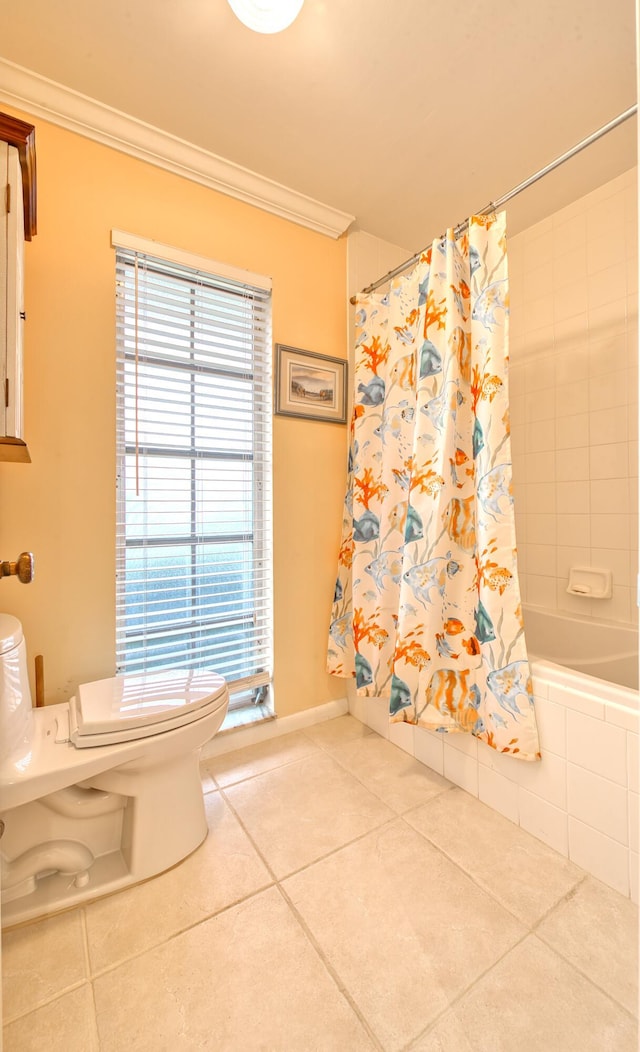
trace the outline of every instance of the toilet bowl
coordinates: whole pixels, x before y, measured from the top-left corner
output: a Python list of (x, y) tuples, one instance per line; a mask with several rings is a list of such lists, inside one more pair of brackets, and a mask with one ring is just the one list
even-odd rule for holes
[(3, 926), (12, 925), (131, 885), (168, 869), (194, 851), (207, 835), (199, 762), (200, 749), (220, 728), (228, 707), (228, 691), (223, 677), (211, 672), (176, 670), (111, 678), (81, 685), (69, 702), (32, 709), (27, 673), (26, 647), (19, 620), (0, 613), (0, 817), (4, 826), (0, 847)]

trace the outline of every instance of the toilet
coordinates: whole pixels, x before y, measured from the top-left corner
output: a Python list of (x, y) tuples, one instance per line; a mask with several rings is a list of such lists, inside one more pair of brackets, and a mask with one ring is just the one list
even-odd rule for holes
[(193, 852), (206, 837), (207, 829), (199, 767), (199, 750), (220, 728), (228, 707), (228, 690), (223, 677), (208, 671), (173, 670), (116, 677), (83, 684), (68, 702), (33, 709), (27, 675), (26, 647), (20, 622), (12, 616), (0, 613), (0, 874), (2, 925), (6, 927), (115, 891), (163, 872)]

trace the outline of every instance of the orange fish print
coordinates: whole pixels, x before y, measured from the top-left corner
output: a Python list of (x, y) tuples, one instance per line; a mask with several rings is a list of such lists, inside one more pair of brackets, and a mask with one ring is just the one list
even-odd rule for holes
[(461, 641), (462, 645), (469, 655), (474, 656), (479, 655), (481, 651), (479, 642), (475, 636), (471, 636), (468, 640), (462, 639)]
[(475, 514), (475, 497), (472, 496), (464, 499), (452, 498), (446, 508), (442, 517), (444, 527), (452, 541), (456, 542), (465, 552), (471, 554), (475, 551), (476, 545)]
[(388, 521), (390, 529), (397, 529), (404, 533), (407, 517), (408, 501), (401, 501), (392, 508), (388, 515)]
[(476, 733), (484, 730), (484, 724), (478, 713), (481, 697), (478, 686), (473, 682), (469, 687), (467, 680), (472, 673), (468, 670), (439, 669), (434, 673), (426, 692), (427, 704), (432, 704), (443, 714), (451, 716), (461, 729)]
[(391, 371), (390, 375), (392, 383), (397, 383), (403, 390), (411, 390), (415, 382), (415, 355), (409, 354), (397, 360)]
[(512, 574), (507, 568), (501, 567), (497, 567), (485, 576), (485, 580), (491, 590), (498, 591), (501, 596), (512, 581)]
[[(467, 454), (460, 448), (456, 448), (454, 457), (449, 459), (452, 481), (456, 488), (462, 488), (463, 483), (458, 481), (457, 467), (461, 466), (469, 461)], [(467, 470), (466, 474), (470, 474)]]
[(470, 670), (464, 670), (438, 669), (433, 675), (426, 691), (427, 704), (433, 704), (438, 710), (444, 714), (454, 715), (459, 707), (463, 706), (469, 694), (467, 680), (470, 674)]
[(449, 635), (454, 635), (458, 634), (464, 630), (464, 625), (458, 618), (449, 618), (444, 623), (444, 632)]

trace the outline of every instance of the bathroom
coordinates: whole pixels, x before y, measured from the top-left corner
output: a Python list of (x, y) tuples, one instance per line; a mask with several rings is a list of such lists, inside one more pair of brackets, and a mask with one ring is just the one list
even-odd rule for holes
[[(51, 704), (68, 698), (78, 683), (112, 674), (115, 630), (113, 527), (115, 512), (113, 386), (114, 326), (112, 229), (131, 230), (273, 278), (275, 340), (347, 358), (348, 295), (381, 276), (441, 230), (417, 229), (418, 242), (394, 244), (360, 230), (343, 237), (327, 236), (195, 181), (149, 163), (145, 155), (111, 148), (130, 131), (116, 125), (117, 114), (83, 110), (89, 103), (69, 92), (42, 97), (43, 86), (3, 62), (0, 107), (37, 124), (39, 233), (25, 249), (29, 341), (25, 358), (25, 408), (32, 465), (0, 465), (2, 558), (27, 548), (37, 554), (36, 578), (28, 587), (2, 580), (3, 609), (22, 620), (31, 656), (44, 655), (46, 701)], [(576, 191), (510, 238), (513, 435), (523, 598), (533, 604), (635, 624), (635, 492), (636, 430), (635, 172), (629, 165), (587, 187), (576, 180)], [(520, 824), (564, 857), (569, 853), (567, 819), (558, 819), (560, 789), (527, 787), (457, 746), (446, 746), (401, 726), (388, 726), (383, 704), (346, 695), (345, 682), (325, 675), (328, 605), (333, 589), (345, 475), (345, 428), (275, 415), (273, 420), (274, 498), (274, 690), (280, 726), (293, 735), (277, 763), (316, 765), (317, 782), (328, 761), (313, 721), (347, 713), (416, 756), (438, 777), (443, 776), (516, 822), (515, 801), (530, 807)], [(615, 493), (624, 502), (612, 513), (613, 487), (602, 493), (608, 511), (589, 524), (591, 495), (568, 457), (566, 470), (575, 486), (569, 507), (558, 505), (557, 477), (543, 478), (544, 459), (527, 459), (526, 472), (518, 479), (518, 458), (550, 454), (548, 419), (532, 417), (532, 402), (546, 406), (556, 422), (558, 397), (528, 398), (544, 389), (551, 371), (573, 401), (564, 439), (585, 428), (585, 395), (600, 395), (598, 426), (610, 446), (626, 445), (629, 467)], [(71, 915), (38, 934), (43, 954), (53, 952), (65, 962), (58, 985), (49, 978), (34, 979), (35, 999), (19, 997), (5, 1019), (11, 1035), (32, 1030), (48, 1048), (60, 1022), (59, 1012), (83, 1020), (88, 984), (87, 917)], [(203, 896), (207, 917), (272, 884), (241, 823), (241, 782), (224, 776), (223, 737), (209, 755), (216, 787), (229, 786), (228, 799), (237, 798), (237, 811), (227, 811), (213, 781), (205, 782), (209, 807), (218, 813), (227, 838), (210, 837), (204, 848), (245, 855), (247, 873), (229, 868), (239, 886), (218, 899), (201, 872), (193, 876), (193, 897)], [(351, 991), (341, 1008), (345, 1029), (324, 1047), (409, 1047), (431, 1021), (390, 1031), (374, 1022), (366, 1035), (349, 1029), (347, 1015), (368, 1002), (341, 978), (338, 955), (322, 957), (332, 982)], [(595, 875), (623, 896), (638, 895), (631, 883), (638, 843), (631, 840), (638, 781), (621, 786), (608, 768), (593, 771), (626, 793), (628, 832), (609, 871)], [(614, 570), (612, 601), (566, 595), (566, 565), (602, 565)], [(553, 314), (553, 296), (534, 254), (549, 251), (549, 238), (567, 276), (562, 284), (575, 303), (565, 318)], [(188, 898), (177, 869), (167, 876), (166, 897), (122, 901), (120, 925), (139, 908), (150, 930), (171, 899)], [(584, 278), (619, 266), (624, 258), (625, 297), (577, 300)], [(624, 712), (613, 726), (609, 764), (618, 764), (623, 745), (630, 776), (638, 768), (633, 717)], [(261, 778), (276, 766), (276, 737), (260, 742), (256, 728), (245, 732), (246, 747), (264, 750), (252, 773)], [(143, 939), (103, 956), (97, 970), (115, 976), (114, 962), (143, 955), (151, 943)], [(186, 902), (159, 937), (167, 941), (197, 923)], [(611, 858), (592, 837), (577, 864), (590, 873), (591, 858)], [(616, 389), (598, 381), (605, 353), (615, 358)], [(471, 210), (518, 181), (508, 179), (467, 204)], [(567, 757), (549, 748), (556, 781), (561, 782)], [(559, 717), (548, 695), (539, 708), (548, 725)], [(382, 989), (377, 985), (369, 1019), (384, 1015)], [(106, 906), (98, 930), (102, 941), (115, 918)], [(245, 1045), (211, 1039), (210, 1048), (262, 1047), (248, 1039)], [(20, 53), (2, 50), (18, 67), (38, 68)], [(591, 231), (603, 266), (593, 270), (589, 258)], [(571, 250), (561, 254), (553, 240), (561, 225)], [(604, 223), (624, 226), (624, 250)], [(352, 740), (339, 744), (346, 754), (362, 731), (346, 722)], [(101, 138), (80, 133), (100, 116)], [(151, 1043), (107, 1044), (101, 1047), (162, 1047)], [(92, 1048), (93, 1037), (77, 1037), (75, 1048)], [(586, 345), (574, 319), (590, 329)], [(264, 1047), (308, 1048), (292, 1038), (291, 1043)], [(589, 446), (587, 430), (583, 447), (557, 445), (558, 452)], [(280, 964), (283, 984), (296, 978)], [(598, 614), (596, 603), (610, 603), (609, 613)], [(624, 332), (617, 309), (624, 298)], [(602, 541), (601, 527), (611, 531), (609, 544)], [(580, 132), (562, 143), (565, 149), (580, 138)], [(518, 200), (507, 211), (517, 218)]]

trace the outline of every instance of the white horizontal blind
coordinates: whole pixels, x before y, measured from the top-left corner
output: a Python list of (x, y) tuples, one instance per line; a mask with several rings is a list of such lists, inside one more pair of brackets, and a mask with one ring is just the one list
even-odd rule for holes
[(239, 700), (262, 695), (272, 675), (271, 420), (270, 291), (124, 247), (116, 247), (117, 293), (118, 490), (117, 507), (117, 665), (122, 673), (180, 666), (213, 669), (225, 677)]

